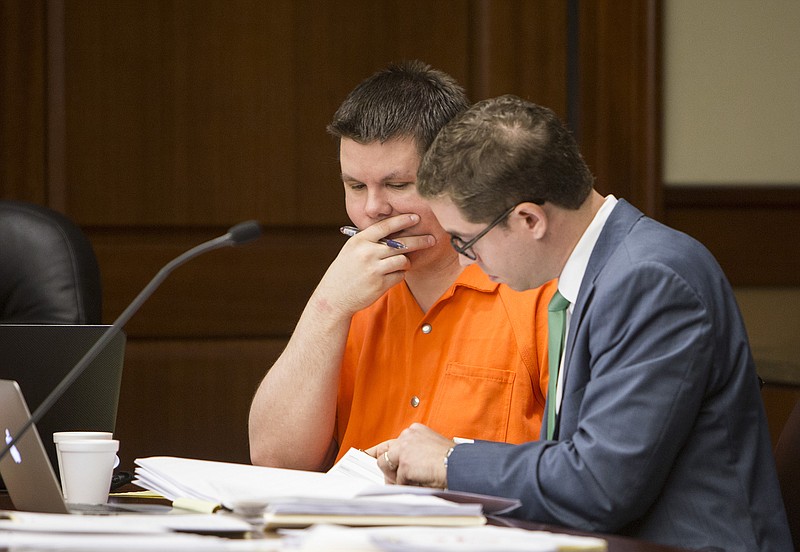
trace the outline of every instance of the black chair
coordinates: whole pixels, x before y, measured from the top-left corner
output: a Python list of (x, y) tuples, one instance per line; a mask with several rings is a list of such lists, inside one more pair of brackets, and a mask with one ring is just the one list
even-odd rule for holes
[(0, 201), (0, 322), (7, 323), (78, 324), (100, 324), (102, 304), (100, 273), (94, 251), (88, 239), (79, 227), (62, 214), (35, 204), (17, 201)]
[(800, 550), (800, 400), (798, 400), (780, 434), (775, 449), (776, 463), (781, 490), (794, 544), (796, 550)]

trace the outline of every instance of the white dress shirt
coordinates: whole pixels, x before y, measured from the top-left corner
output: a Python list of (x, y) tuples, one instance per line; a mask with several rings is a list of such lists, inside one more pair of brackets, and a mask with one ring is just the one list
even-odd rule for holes
[[(571, 318), (585, 272), (592, 252), (601, 232), (617, 201), (614, 195), (608, 195), (603, 204), (581, 237), (568, 259), (558, 279), (558, 290), (564, 298), (570, 302), (566, 312), (566, 329), (564, 340), (565, 352)], [(560, 362), (556, 392), (556, 412), (559, 412), (562, 399), (564, 369), (564, 361), (566, 354), (562, 354)]]

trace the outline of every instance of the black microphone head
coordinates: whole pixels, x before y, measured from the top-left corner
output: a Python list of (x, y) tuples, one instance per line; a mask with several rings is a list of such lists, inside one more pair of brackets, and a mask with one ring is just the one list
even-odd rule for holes
[(246, 243), (254, 240), (261, 236), (261, 228), (258, 222), (254, 220), (250, 220), (237, 224), (229, 229), (228, 234), (232, 245), (237, 245)]

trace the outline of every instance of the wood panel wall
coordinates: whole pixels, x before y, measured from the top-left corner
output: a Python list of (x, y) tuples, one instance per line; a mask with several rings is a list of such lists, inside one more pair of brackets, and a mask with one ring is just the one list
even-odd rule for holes
[[(578, 113), (572, 123), (601, 190), (625, 197), (657, 217), (663, 205), (659, 177), (659, 3), (655, 0), (629, 2), (561, 0), (335, 0), (70, 0), (5, 0), (0, 3), (0, 197), (48, 204), (76, 220), (90, 236), (99, 258), (104, 284), (104, 320), (111, 323), (162, 265), (189, 247), (219, 234), (238, 221), (257, 218), (265, 228), (265, 237), (252, 245), (210, 253), (177, 270), (127, 326), (128, 344), (117, 431), (124, 466), (140, 456), (163, 454), (248, 462), (246, 419), (252, 392), (284, 345), (311, 291), (345, 239), (335, 230), (346, 221), (335, 145), (323, 129), (346, 93), (365, 77), (392, 61), (418, 57), (456, 77), (474, 100), (509, 92), (552, 107), (561, 116)], [(574, 97), (566, 93), (570, 62), (578, 75)], [(578, 29), (578, 49), (568, 53), (569, 26)]]
[(45, 90), (45, 19), (42, 1), (34, 2), (0, 2), (0, 126), (0, 198), (22, 198), (42, 204), (46, 203), (45, 168), (44, 158), (45, 146), (46, 97)]

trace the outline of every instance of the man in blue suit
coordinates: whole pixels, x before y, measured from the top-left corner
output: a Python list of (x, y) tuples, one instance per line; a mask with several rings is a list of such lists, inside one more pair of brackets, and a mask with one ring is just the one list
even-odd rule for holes
[(418, 186), (465, 263), (477, 263), (493, 279), (519, 290), (535, 288), (556, 277), (560, 294), (568, 301), (563, 358), (551, 371), (552, 382), (546, 408), (554, 410), (538, 441), (517, 445), (483, 441), (458, 445), (421, 425), (414, 424), (394, 439), (370, 449), (389, 481), (519, 498), (523, 506), (513, 516), (590, 531), (618, 533), (673, 546), (731, 551), (789, 551), (792, 547), (775, 471), (767, 425), (746, 332), (729, 283), (711, 254), (698, 242), (647, 217), (624, 200), (600, 195), (571, 135), (551, 111), (510, 95), (478, 103), (443, 129), (424, 158), (418, 177)]

